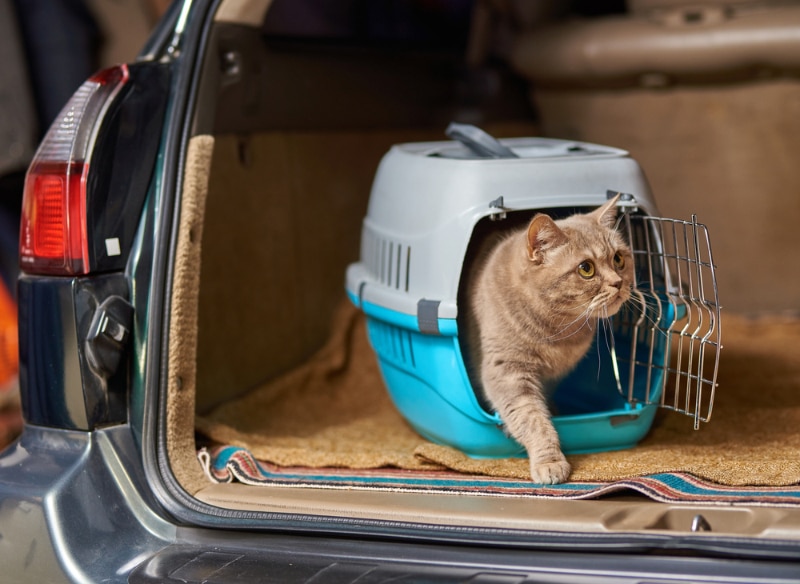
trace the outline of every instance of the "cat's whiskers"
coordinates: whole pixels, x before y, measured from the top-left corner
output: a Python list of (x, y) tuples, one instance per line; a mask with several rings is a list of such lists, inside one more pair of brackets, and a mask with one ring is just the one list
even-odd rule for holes
[[(562, 318), (561, 322), (557, 325), (561, 327), (552, 335), (547, 336), (542, 340), (553, 341), (559, 341), (567, 339), (579, 333), (586, 325), (591, 326), (592, 302), (583, 303), (586, 307), (577, 317), (570, 321), (565, 323), (565, 319)], [(569, 334), (561, 335), (573, 327), (582, 320), (583, 320), (580, 326), (568, 333)], [(582, 305), (579, 305), (574, 308), (578, 308)]]
[(606, 309), (604, 309), (604, 315), (599, 319), (601, 326), (597, 327), (597, 338), (595, 345), (598, 360), (597, 379), (600, 379), (602, 360), (600, 346), (600, 329), (602, 326), (603, 332), (603, 336), (608, 354), (615, 355), (613, 348), (614, 344), (613, 338), (614, 336), (613, 327), (611, 323), (611, 318), (608, 314)]
[[(551, 321), (549, 324), (555, 327), (568, 327), (577, 322), (591, 311), (591, 300), (572, 306), (565, 307), (564, 311), (549, 314)], [(567, 321), (579, 308), (581, 311), (578, 316)], [(560, 316), (560, 320), (556, 323), (556, 318)]]
[[(607, 349), (611, 353), (611, 348), (613, 344), (613, 327), (611, 323), (611, 317), (606, 312), (604, 316), (600, 319), (604, 333), (604, 337)], [(611, 337), (612, 341), (609, 341), (609, 337)]]
[(620, 308), (620, 312), (624, 309), (629, 310), (632, 314), (631, 325), (639, 327), (644, 326), (657, 332), (665, 337), (669, 336), (662, 321), (662, 317), (657, 315), (657, 311), (652, 304), (647, 301), (647, 295), (638, 289), (633, 288), (630, 296), (623, 304)]

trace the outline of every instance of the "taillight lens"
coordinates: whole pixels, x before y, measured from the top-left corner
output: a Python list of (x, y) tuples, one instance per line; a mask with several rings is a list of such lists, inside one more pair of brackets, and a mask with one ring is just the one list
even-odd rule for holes
[(58, 116), (41, 143), (27, 172), (24, 189), (20, 235), (20, 263), (23, 271), (36, 274), (79, 275), (89, 272), (89, 253), (86, 212), (87, 183), (90, 170), (89, 165), (92, 152), (103, 117), (109, 105), (129, 78), (127, 66), (122, 65), (101, 71), (85, 82), (76, 92)]

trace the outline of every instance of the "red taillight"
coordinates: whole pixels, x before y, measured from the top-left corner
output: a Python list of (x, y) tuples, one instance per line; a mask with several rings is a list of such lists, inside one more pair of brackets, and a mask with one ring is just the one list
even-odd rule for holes
[(28, 170), (24, 190), (20, 236), (20, 262), (22, 270), (29, 273), (64, 275), (86, 274), (89, 270), (88, 241), (86, 215), (86, 189), (90, 159), (101, 121), (108, 106), (128, 79), (128, 68), (124, 65), (102, 71), (85, 82), (76, 92), (57, 118), (43, 140)]
[(23, 210), (23, 219), (20, 249), (23, 269), (30, 272), (36, 272), (80, 274), (85, 272), (88, 264), (88, 241), (86, 236), (85, 205), (85, 182), (88, 166), (81, 162), (66, 163), (52, 162), (38, 162), (31, 165), (27, 176)]

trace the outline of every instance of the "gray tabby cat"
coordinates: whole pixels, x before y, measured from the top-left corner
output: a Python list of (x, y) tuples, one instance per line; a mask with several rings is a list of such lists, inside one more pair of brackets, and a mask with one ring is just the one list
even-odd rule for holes
[(633, 280), (633, 256), (621, 235), (615, 231), (617, 197), (590, 213), (574, 215), (555, 221), (545, 214), (537, 214), (526, 228), (514, 232), (495, 246), (477, 268), (476, 277), (469, 295), (473, 321), (470, 327), (471, 347), (479, 346), (479, 355), (472, 350), (471, 359), (486, 398), (499, 414), (509, 434), (525, 447), (529, 455), (531, 476), (534, 483), (554, 484), (566, 481), (572, 469), (563, 454), (548, 410), (545, 386), (568, 374), (588, 351), (595, 336), (599, 319), (613, 316), (630, 297)]

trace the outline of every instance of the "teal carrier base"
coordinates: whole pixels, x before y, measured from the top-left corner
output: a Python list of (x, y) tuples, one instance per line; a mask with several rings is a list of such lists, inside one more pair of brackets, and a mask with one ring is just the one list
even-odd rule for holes
[[(414, 325), (413, 319), (358, 300), (351, 294), (352, 302), (365, 312), (368, 337), (376, 354), (382, 376), (397, 409), (420, 435), (435, 443), (454, 447), (475, 458), (489, 458), (526, 456), (525, 449), (505, 433), (502, 421), (496, 413), (487, 412), (478, 399), (466, 371), (459, 343), (455, 321), (440, 322), (440, 334), (421, 333)], [(658, 408), (654, 403), (631, 402), (618, 391), (611, 355), (607, 347), (593, 346), (574, 371), (555, 388), (552, 397), (553, 421), (560, 438), (562, 450), (568, 455), (629, 448), (636, 445), (648, 432)], [(651, 398), (657, 399), (663, 382), (664, 368), (660, 367), (650, 381), (654, 388)], [(640, 371), (636, 378), (639, 385), (647, 381), (647, 376)], [(645, 387), (635, 387), (635, 394), (644, 396), (647, 392)]]

